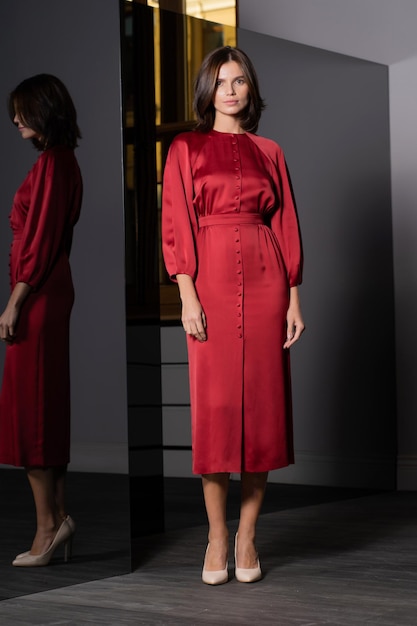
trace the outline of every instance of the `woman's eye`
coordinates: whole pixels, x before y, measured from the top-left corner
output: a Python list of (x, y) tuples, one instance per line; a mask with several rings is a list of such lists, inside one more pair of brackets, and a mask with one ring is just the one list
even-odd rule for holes
[(222, 81), (220, 80), (216, 80), (216, 87), (219, 87), (222, 83)]
[(238, 80), (237, 78), (236, 83), (240, 85), (243, 84), (245, 83), (243, 82), (245, 82), (243, 78), (239, 79)]

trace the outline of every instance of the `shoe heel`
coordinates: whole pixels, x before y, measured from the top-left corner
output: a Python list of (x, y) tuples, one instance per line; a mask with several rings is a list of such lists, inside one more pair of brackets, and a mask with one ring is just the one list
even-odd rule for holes
[(36, 567), (48, 565), (56, 549), (62, 544), (64, 545), (64, 561), (66, 562), (72, 557), (72, 542), (75, 529), (75, 525), (71, 517), (69, 515), (61, 524), (54, 538), (47, 551), (39, 555), (31, 555), (29, 551), (20, 554), (13, 560), (12, 565), (22, 567)]
[(66, 563), (71, 560), (72, 556), (73, 537), (71, 536), (64, 544), (64, 562)]

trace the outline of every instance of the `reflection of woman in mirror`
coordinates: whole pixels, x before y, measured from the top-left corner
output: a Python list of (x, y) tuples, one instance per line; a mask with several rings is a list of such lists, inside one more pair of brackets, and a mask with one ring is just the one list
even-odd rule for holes
[(302, 254), (296, 210), (282, 150), (275, 142), (255, 135), (263, 106), (253, 65), (241, 50), (225, 47), (213, 51), (204, 60), (196, 81), (194, 106), (197, 116), (197, 130), (176, 137), (171, 146), (164, 174), (163, 219), (163, 250), (168, 273), (178, 283), (182, 305), (182, 321), (188, 344), (192, 417), (193, 473), (202, 474), (204, 496), (209, 525), (208, 542), (202, 576), (205, 583), (220, 584), (228, 581), (228, 531), (226, 523), (226, 503), (230, 473), (241, 473), (241, 506), (238, 530), (235, 539), (235, 575), (240, 582), (254, 582), (262, 577), (255, 541), (256, 526), (264, 495), (269, 470), (286, 466), (293, 462), (292, 428), (288, 349), (298, 340), (304, 329), (297, 286), (301, 281)]
[(7, 346), (0, 400), (0, 463), (25, 467), (33, 495), (36, 511), (36, 533), (30, 550), (17, 556), (12, 565), (26, 567), (47, 565), (57, 546), (65, 544), (65, 558), (75, 529), (73, 521), (66, 511), (65, 498), (65, 478), (69, 457), (70, 435), (69, 324), (74, 295), (69, 260), (74, 225), (78, 221), (82, 195), (82, 179), (74, 153), (80, 133), (77, 125), (75, 108), (67, 89), (59, 79), (46, 73), (26, 79), (18, 85), (9, 98), (10, 117), (24, 139), (29, 139), (40, 152), (39, 157), (15, 195), (10, 218), (13, 239), (10, 257), (11, 295), (0, 318), (0, 338)]

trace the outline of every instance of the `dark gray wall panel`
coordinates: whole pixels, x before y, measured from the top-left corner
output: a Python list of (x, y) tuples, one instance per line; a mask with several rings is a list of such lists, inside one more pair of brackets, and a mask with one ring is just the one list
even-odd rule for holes
[(302, 342), (293, 349), (293, 368), (295, 423), (295, 443), (298, 451), (327, 456), (354, 464), (356, 459), (380, 465), (379, 486), (393, 487), (395, 483), (395, 410), (394, 313), (388, 93), (388, 69), (384, 66), (246, 31), (239, 30), (239, 46), (250, 55), (258, 71), (262, 91), (268, 106), (263, 116), (259, 132), (276, 140), (284, 149), (290, 169), (299, 209), (305, 252), (305, 278), (301, 293), (307, 329)]

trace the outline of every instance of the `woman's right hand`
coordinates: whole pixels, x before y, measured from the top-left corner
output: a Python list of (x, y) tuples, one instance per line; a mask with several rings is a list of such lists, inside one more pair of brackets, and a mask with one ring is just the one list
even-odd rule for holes
[(207, 340), (206, 329), (206, 320), (204, 312), (198, 299), (186, 298), (182, 304), (182, 323), (186, 333), (195, 337), (198, 341), (203, 342)]
[(15, 340), (16, 329), (20, 313), (20, 310), (24, 302), (32, 289), (28, 284), (19, 281), (15, 286), (12, 292), (7, 305), (4, 311), (0, 317), (0, 339), (10, 344)]
[(197, 295), (192, 278), (186, 274), (177, 274), (177, 278), (182, 304), (182, 322), (185, 332), (189, 335), (195, 337), (198, 341), (203, 342), (207, 340), (206, 327), (206, 320), (205, 315)]
[(15, 330), (19, 316), (19, 312), (10, 302), (0, 317), (0, 339), (5, 342), (10, 344), (14, 341)]

